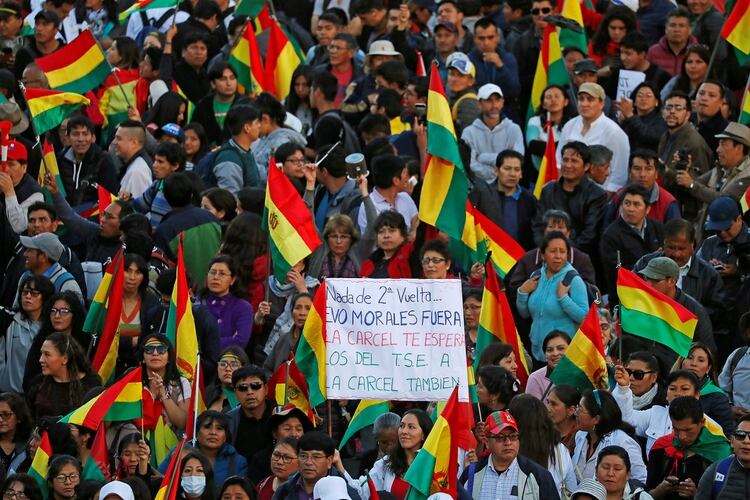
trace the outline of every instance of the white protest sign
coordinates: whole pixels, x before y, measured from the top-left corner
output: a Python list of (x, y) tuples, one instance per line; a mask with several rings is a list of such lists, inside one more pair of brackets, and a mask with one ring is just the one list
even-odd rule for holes
[(455, 387), (459, 385), (459, 399), (468, 401), (467, 370), (461, 284), (459, 280), (361, 279), (327, 279), (326, 284), (326, 358), (327, 398), (332, 399), (375, 399), (417, 401), (446, 401)]
[(646, 76), (644, 72), (621, 69), (619, 72), (619, 77), (616, 98), (617, 102), (623, 97), (629, 100), (632, 92), (640, 83), (644, 82)]

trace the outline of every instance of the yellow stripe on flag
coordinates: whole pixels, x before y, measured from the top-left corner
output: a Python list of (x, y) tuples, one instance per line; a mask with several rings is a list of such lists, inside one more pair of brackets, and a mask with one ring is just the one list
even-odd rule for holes
[(97, 45), (92, 45), (81, 57), (76, 63), (54, 71), (48, 72), (46, 74), (50, 87), (55, 88), (58, 86), (83, 78), (89, 75), (92, 69), (99, 65), (104, 60), (102, 52)]
[(697, 319), (693, 318), (683, 322), (678, 315), (672, 306), (666, 303), (658, 301), (646, 293), (636, 288), (618, 285), (617, 290), (619, 299), (622, 307), (649, 315), (657, 317), (668, 323), (673, 329), (677, 330), (688, 337), (692, 337), (697, 325)]

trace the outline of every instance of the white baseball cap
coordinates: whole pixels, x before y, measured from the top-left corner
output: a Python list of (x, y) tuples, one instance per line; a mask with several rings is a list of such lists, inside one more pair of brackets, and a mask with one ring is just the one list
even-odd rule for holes
[(482, 100), (486, 100), (490, 98), (493, 94), (497, 94), (501, 97), (504, 97), (503, 93), (500, 87), (496, 84), (488, 83), (479, 88), (477, 95), (478, 95), (478, 99)]

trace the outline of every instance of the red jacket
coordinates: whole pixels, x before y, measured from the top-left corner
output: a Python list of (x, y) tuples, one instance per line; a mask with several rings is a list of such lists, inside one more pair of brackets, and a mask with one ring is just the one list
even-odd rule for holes
[(675, 54), (669, 46), (664, 36), (655, 44), (650, 47), (647, 54), (647, 59), (653, 64), (659, 66), (672, 76), (680, 75), (682, 70), (682, 66), (686, 53), (687, 47), (698, 42), (691, 34), (687, 45), (679, 53)]
[[(411, 267), (410, 258), (414, 250), (414, 243), (405, 243), (388, 262), (388, 277), (393, 279), (404, 278), (412, 278), (415, 274)], [(382, 250), (378, 249), (366, 260), (361, 264), (360, 273), (360, 277), (370, 277), (375, 270), (376, 266), (384, 257)]]

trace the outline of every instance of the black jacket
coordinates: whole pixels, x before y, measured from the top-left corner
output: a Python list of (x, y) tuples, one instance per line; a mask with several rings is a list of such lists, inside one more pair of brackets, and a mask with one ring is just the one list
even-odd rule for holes
[[(502, 199), (503, 195), (497, 191), (497, 181), (489, 184), (479, 180), (469, 194), (469, 198), (474, 206), (497, 225), (503, 229), (503, 214), (504, 204)], [(522, 189), (518, 202), (517, 220), (518, 234), (517, 242), (526, 250), (535, 248), (532, 222), (538, 214), (538, 200), (529, 192)]]
[[(298, 500), (299, 497), (296, 485), (300, 477), (300, 472), (296, 472), (290, 476), (287, 481), (280, 485), (274, 494), (273, 498), (280, 500)], [(361, 498), (358, 492), (347, 484), (347, 489), (349, 496), (352, 500), (360, 500)], [(341, 473), (333, 466), (329, 471), (328, 476), (332, 476), (343, 477)]]
[(667, 130), (666, 124), (660, 113), (656, 110), (641, 116), (635, 114), (630, 118), (622, 122), (621, 126), (629, 138), (631, 152), (642, 147), (656, 151), (661, 137)]
[(617, 298), (617, 273), (618, 257), (624, 269), (631, 269), (638, 259), (644, 255), (660, 248), (663, 237), (663, 228), (661, 223), (652, 219), (647, 219), (642, 238), (622, 217), (618, 218), (604, 230), (600, 242), (600, 258), (602, 262), (606, 280), (609, 297), (609, 304), (614, 305), (620, 302)]
[(94, 144), (89, 149), (80, 163), (75, 161), (70, 147), (65, 148), (57, 157), (60, 174), (66, 193), (66, 199), (71, 206), (76, 207), (87, 202), (98, 202), (98, 192), (95, 184), (100, 184), (111, 193), (116, 194), (120, 191), (116, 168), (110, 155), (101, 149), (98, 145)]
[[(219, 125), (216, 119), (213, 106), (214, 93), (210, 93), (199, 101), (196, 105), (192, 121), (202, 124), (206, 132), (209, 144), (213, 144), (220, 145), (228, 140), (230, 137)], [(232, 106), (238, 104), (238, 100), (247, 100), (237, 94), (232, 102)]]
[(551, 182), (544, 186), (540, 200), (540, 207), (533, 225), (535, 241), (537, 245), (541, 244), (544, 234), (543, 214), (550, 209), (565, 210), (572, 218), (571, 243), (591, 255), (592, 251), (596, 249), (596, 241), (600, 234), (601, 221), (604, 215), (607, 201), (607, 194), (602, 188), (585, 176), (571, 194), (566, 192), (562, 188), (562, 180)]

